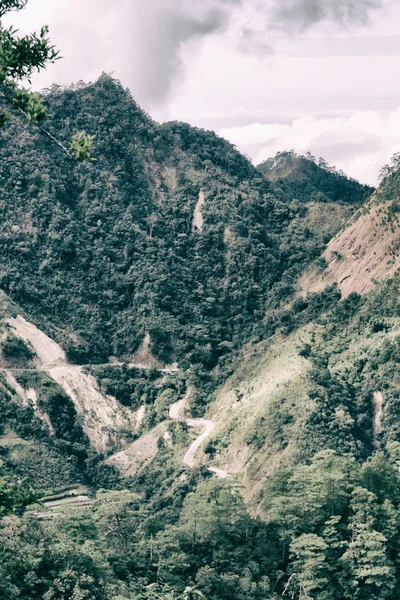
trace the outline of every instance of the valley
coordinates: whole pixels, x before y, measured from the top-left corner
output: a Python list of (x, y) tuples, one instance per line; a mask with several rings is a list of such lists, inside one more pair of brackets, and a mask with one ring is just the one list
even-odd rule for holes
[(65, 146), (78, 130), (95, 136), (92, 161), (67, 160), (61, 148), (32, 126), (19, 135), (22, 117), (14, 114), (1, 131), (0, 312), (0, 538), (6, 550), (1, 567), (6, 574), (0, 592), (8, 600), (161, 600), (205, 598), (209, 600), (276, 600), (285, 597), (331, 600), (395, 598), (400, 569), (398, 560), (400, 344), (398, 211), (399, 171), (389, 171), (377, 190), (364, 186), (312, 156), (281, 152), (256, 168), (229, 143), (211, 132), (178, 122), (158, 124), (145, 113), (118, 81), (104, 74), (94, 83), (50, 88), (42, 98), (52, 116), (46, 127)]

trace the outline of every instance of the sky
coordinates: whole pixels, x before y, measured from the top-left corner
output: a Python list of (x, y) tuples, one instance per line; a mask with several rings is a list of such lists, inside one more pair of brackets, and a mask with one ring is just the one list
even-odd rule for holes
[(24, 10), (7, 16), (7, 22), (26, 32), (37, 30), (44, 24), (49, 25), (51, 41), (60, 49), (63, 58), (35, 77), (32, 83), (37, 90), (55, 83), (66, 85), (80, 80), (93, 82), (103, 71), (111, 73), (130, 89), (135, 99), (156, 121), (183, 120), (197, 126), (212, 129), (233, 143), (256, 164), (283, 150), (288, 150), (322, 156), (331, 164), (364, 183), (375, 185), (381, 168), (400, 147), (400, 34), (398, 30), (400, 7), (398, 0), (112, 0), (30, 0)]

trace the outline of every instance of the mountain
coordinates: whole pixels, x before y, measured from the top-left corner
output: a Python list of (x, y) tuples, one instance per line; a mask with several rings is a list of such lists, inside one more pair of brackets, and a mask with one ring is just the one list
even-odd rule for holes
[(321, 202), (338, 202), (356, 205), (364, 202), (373, 192), (373, 187), (359, 184), (356, 180), (349, 178), (342, 172), (330, 167), (324, 159), (317, 159), (309, 153), (305, 156), (299, 155), (293, 151), (289, 152), (279, 152), (275, 156), (260, 164), (257, 168), (265, 177), (268, 181), (272, 182), (279, 188), (291, 199), (297, 199), (302, 202), (316, 201)]
[[(179, 362), (183, 369), (194, 363), (211, 369), (231, 344), (235, 349), (250, 337), (253, 325), (263, 317), (274, 288), (284, 280), (289, 286), (303, 267), (317, 257), (350, 212), (318, 202), (307, 208), (280, 195), (235, 148), (214, 134), (179, 123), (156, 124), (136, 104), (128, 92), (106, 75), (94, 84), (66, 90), (54, 87), (45, 96), (51, 118), (49, 134), (65, 145), (76, 130), (85, 130), (96, 137), (95, 161), (81, 164), (70, 160), (58, 145), (40, 130), (23, 127), (17, 117), (4, 129), (0, 171), (3, 218), (0, 230), (0, 251), (4, 257), (0, 278), (0, 286), (62, 344), (72, 362), (107, 362), (110, 356), (131, 360), (145, 339), (155, 358), (163, 363)], [(319, 211), (325, 211), (324, 226), (320, 226)]]
[[(178, 361), (214, 365), (221, 352), (220, 343), (239, 344), (263, 310), (263, 297), (290, 266), (280, 250), (282, 235), (295, 214), (272, 194), (271, 187), (242, 155), (216, 135), (179, 123), (156, 124), (136, 104), (128, 92), (106, 75), (94, 84), (67, 90), (52, 88), (45, 97), (52, 117), (48, 132), (66, 146), (76, 128), (97, 136), (94, 162), (81, 164), (70, 160), (60, 148), (39, 130), (25, 128), (20, 135), (21, 121), (16, 118), (4, 131), (0, 172), (4, 210), (0, 240), (0, 252), (5, 255), (0, 281), (2, 288), (41, 322), (57, 326), (53, 334), (62, 344), (71, 360), (81, 362), (106, 362), (109, 356), (131, 358), (149, 333), (151, 350), (162, 363)], [(203, 218), (197, 223), (196, 206)]]
[[(178, 122), (159, 124), (144, 112), (119, 82), (104, 74), (97, 82), (64, 88), (54, 86), (43, 94), (51, 118), (39, 129), (14, 115), (0, 132), (0, 257), (0, 599), (15, 600), (276, 600), (283, 597), (335, 600), (346, 598), (395, 600), (400, 578), (398, 519), (400, 505), (399, 450), (399, 352), (398, 169), (391, 169), (376, 192), (307, 157), (284, 152), (256, 168), (232, 146), (213, 133)], [(84, 130), (95, 137), (92, 162), (77, 162), (65, 152), (75, 132)]]

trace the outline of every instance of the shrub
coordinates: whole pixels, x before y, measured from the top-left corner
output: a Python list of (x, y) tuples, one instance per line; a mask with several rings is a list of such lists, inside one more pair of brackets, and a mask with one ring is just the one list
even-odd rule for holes
[(35, 352), (31, 348), (25, 341), (9, 333), (7, 337), (2, 346), (2, 351), (3, 357), (9, 360), (16, 360), (27, 361), (31, 360), (35, 356)]

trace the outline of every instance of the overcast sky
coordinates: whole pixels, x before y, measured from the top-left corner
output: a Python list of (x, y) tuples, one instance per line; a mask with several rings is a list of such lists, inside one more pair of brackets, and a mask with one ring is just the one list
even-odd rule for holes
[(282, 150), (310, 151), (363, 182), (376, 183), (379, 170), (394, 152), (400, 151), (400, 3), (396, 0), (112, 0), (29, 0), (28, 7), (8, 20), (24, 31), (36, 30), (43, 24), (49, 24), (52, 41), (61, 49), (63, 58), (34, 80), (34, 87), (39, 88), (55, 83), (68, 84), (77, 80), (92, 81), (103, 71), (112, 72), (129, 88), (138, 102), (157, 120), (180, 119), (198, 126), (213, 129), (234, 143), (257, 163)]

